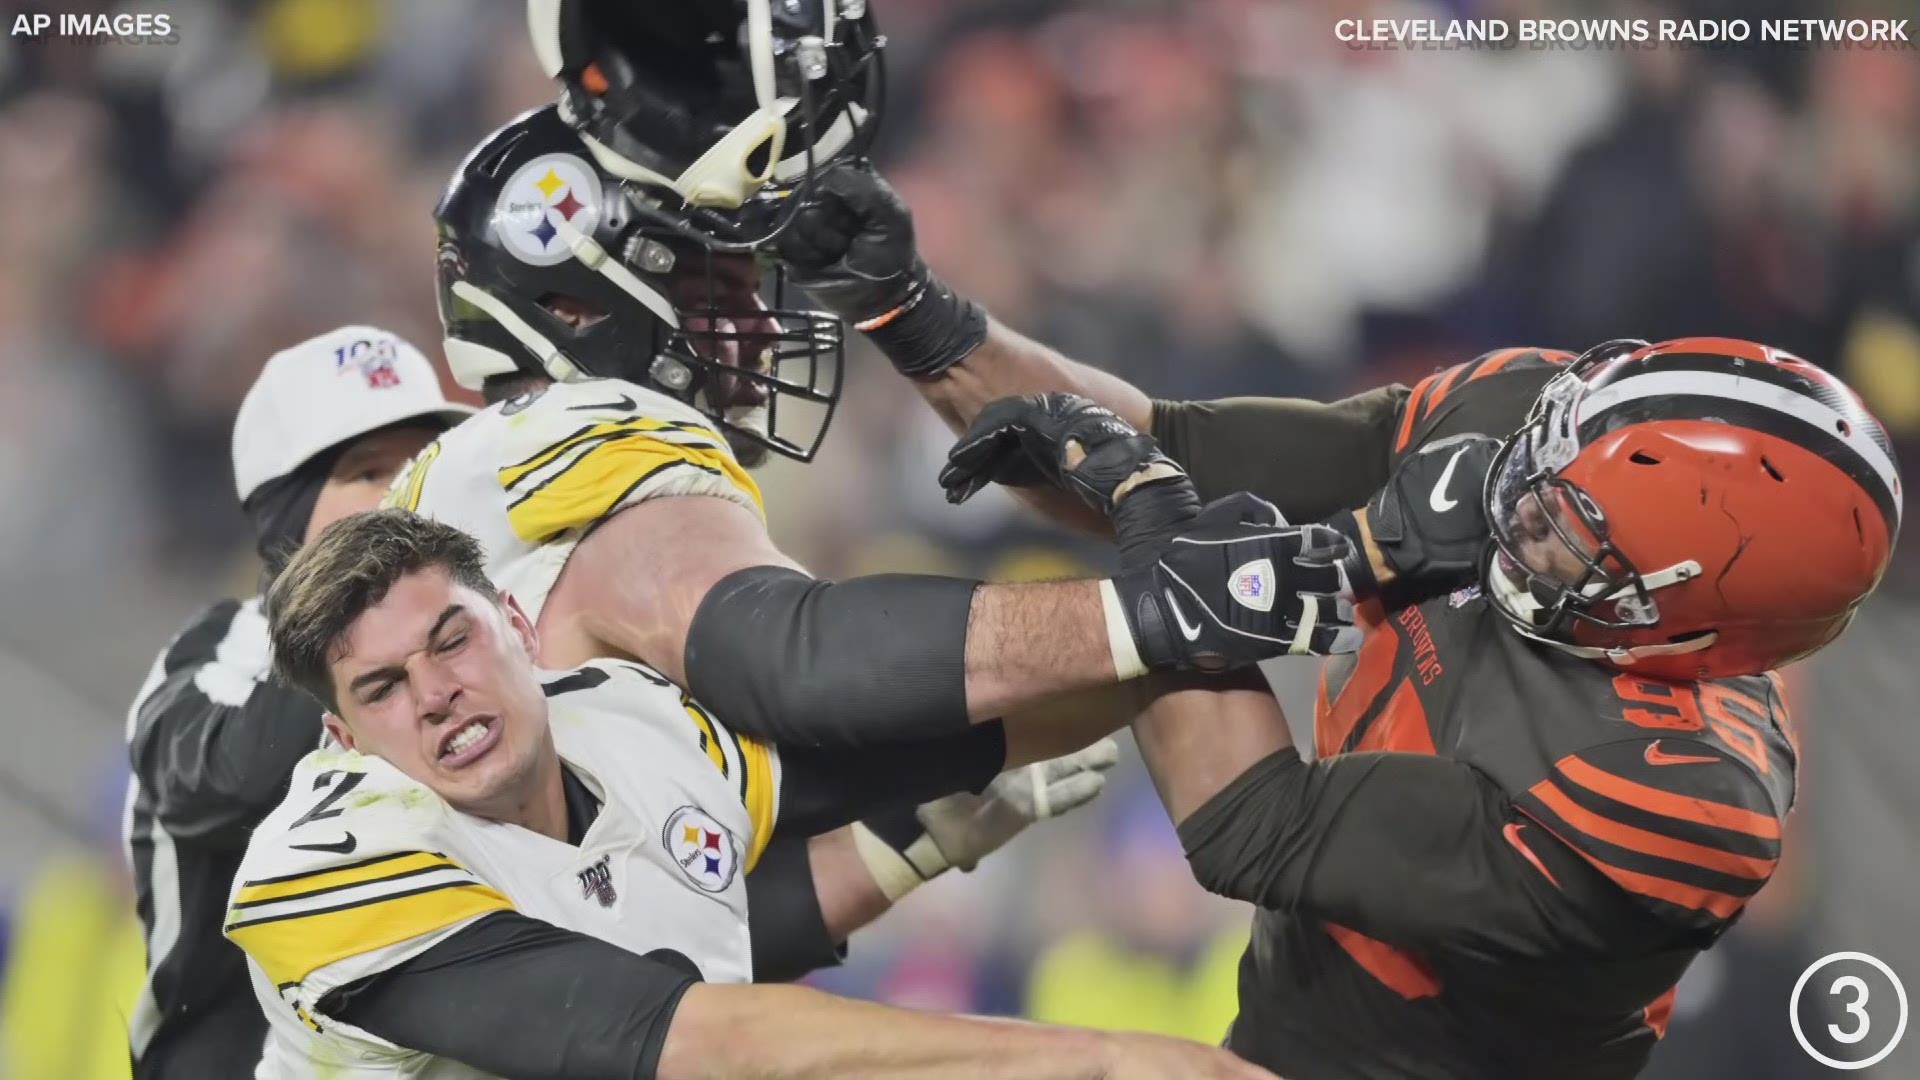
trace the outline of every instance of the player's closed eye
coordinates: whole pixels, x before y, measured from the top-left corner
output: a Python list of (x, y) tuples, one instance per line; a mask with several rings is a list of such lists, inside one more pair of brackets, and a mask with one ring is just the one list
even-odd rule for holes
[(444, 640), (435, 647), (435, 653), (442, 655), (447, 655), (459, 650), (467, 641), (466, 633), (460, 633)]

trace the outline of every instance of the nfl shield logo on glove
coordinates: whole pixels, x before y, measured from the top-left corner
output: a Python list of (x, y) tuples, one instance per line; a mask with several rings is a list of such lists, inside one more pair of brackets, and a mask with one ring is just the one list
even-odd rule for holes
[(1275, 601), (1274, 570), (1270, 559), (1262, 558), (1244, 564), (1232, 573), (1229, 582), (1230, 592), (1236, 602), (1247, 608), (1264, 613), (1272, 610)]

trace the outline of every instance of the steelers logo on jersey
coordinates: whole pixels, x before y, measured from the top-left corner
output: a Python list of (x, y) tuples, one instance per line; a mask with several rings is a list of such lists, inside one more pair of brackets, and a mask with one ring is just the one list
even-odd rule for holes
[(573, 257), (568, 238), (570, 231), (591, 237), (601, 212), (602, 192), (596, 174), (577, 156), (549, 153), (523, 165), (501, 191), (492, 219), (492, 227), (504, 246), (520, 260), (536, 266), (552, 266)]
[(684, 806), (669, 816), (663, 832), (663, 842), (668, 852), (689, 880), (704, 892), (721, 893), (731, 884), (739, 864), (738, 847), (731, 833), (713, 817), (693, 806)]

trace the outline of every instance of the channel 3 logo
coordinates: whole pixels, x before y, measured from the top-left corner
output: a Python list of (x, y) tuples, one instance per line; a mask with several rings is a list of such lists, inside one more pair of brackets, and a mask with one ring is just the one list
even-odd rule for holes
[(1891, 968), (1876, 957), (1860, 952), (1837, 952), (1821, 958), (1803, 972), (1794, 986), (1788, 1009), (1793, 1032), (1802, 1049), (1815, 1060), (1833, 1069), (1851, 1071), (1873, 1066), (1891, 1054), (1905, 1034), (1909, 1012), (1906, 990)]

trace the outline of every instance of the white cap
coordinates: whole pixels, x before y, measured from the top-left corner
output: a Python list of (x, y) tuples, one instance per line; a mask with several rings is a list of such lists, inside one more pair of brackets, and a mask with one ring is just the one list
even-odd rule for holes
[(261, 485), (287, 475), (323, 451), (386, 426), (409, 419), (432, 418), (453, 426), (477, 410), (446, 399), (430, 362), (415, 347), (390, 332), (366, 326), (347, 326), (323, 334), (272, 355), (243, 401), (234, 424), (232, 450), (237, 494), (243, 502)]

